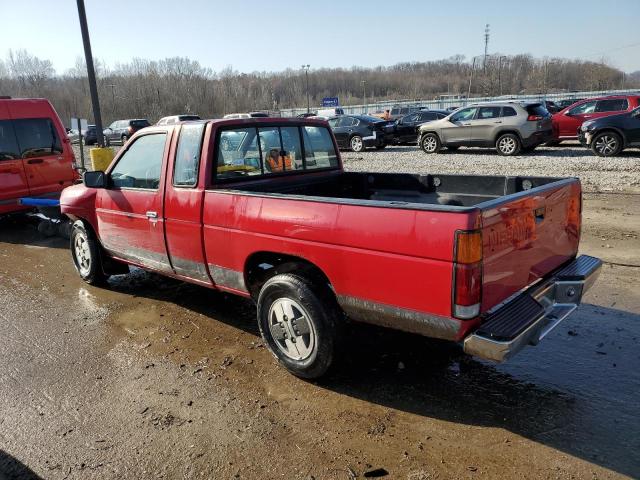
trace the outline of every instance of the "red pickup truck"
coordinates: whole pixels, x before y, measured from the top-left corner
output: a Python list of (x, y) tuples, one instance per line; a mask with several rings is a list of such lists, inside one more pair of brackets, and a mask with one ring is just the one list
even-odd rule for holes
[(577, 255), (581, 224), (581, 186), (577, 178), (555, 178), (344, 172), (335, 139), (325, 121), (306, 119), (256, 118), (194, 122), (145, 129), (135, 134), (116, 157), (107, 172), (86, 172), (83, 184), (66, 188), (61, 197), (61, 210), (74, 221), (71, 239), (72, 258), (81, 277), (90, 284), (103, 283), (108, 275), (127, 272), (127, 263), (200, 285), (255, 299), (260, 331), (272, 353), (291, 372), (306, 379), (321, 376), (330, 366), (345, 317), (460, 343), (469, 354), (502, 362), (528, 344), (535, 344), (577, 307), (585, 290), (594, 282), (602, 263), (597, 258)]
[(20, 197), (58, 198), (62, 190), (73, 183), (78, 177), (74, 167), (74, 155), (65, 130), (52, 105), (45, 99), (12, 99), (8, 97), (0, 97), (0, 215), (27, 209), (19, 204)]

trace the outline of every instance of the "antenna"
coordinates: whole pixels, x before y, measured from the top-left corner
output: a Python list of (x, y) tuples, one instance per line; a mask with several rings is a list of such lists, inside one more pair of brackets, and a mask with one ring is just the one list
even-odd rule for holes
[(485, 28), (484, 38), (485, 42), (484, 51), (483, 65), (483, 69), (486, 73), (486, 64), (488, 53), (488, 47), (490, 35), (490, 25), (486, 23)]

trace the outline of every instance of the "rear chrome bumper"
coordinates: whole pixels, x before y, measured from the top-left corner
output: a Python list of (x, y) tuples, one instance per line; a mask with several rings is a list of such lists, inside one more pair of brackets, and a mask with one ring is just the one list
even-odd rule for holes
[[(584, 294), (593, 284), (599, 275), (602, 263), (600, 259), (584, 255), (552, 273), (549, 279), (537, 284), (513, 298), (490, 314), (483, 325), (487, 325), (486, 329), (480, 328), (464, 340), (464, 351), (468, 354), (501, 363), (514, 355), (527, 345), (535, 345), (578, 307)], [(511, 338), (501, 338), (493, 333), (490, 326), (491, 321), (499, 327), (523, 327)]]

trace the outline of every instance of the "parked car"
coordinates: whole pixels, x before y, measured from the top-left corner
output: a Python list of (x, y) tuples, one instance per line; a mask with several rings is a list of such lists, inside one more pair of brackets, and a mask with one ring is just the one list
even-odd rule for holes
[(192, 121), (202, 119), (198, 115), (188, 114), (184, 114), (180, 115), (177, 115), (164, 117), (159, 120), (155, 125), (169, 125), (178, 123), (184, 121)]
[(547, 100), (543, 103), (545, 103), (545, 107), (549, 113), (553, 114), (559, 112), (561, 109), (557, 104), (552, 101)]
[(97, 132), (96, 125), (92, 124), (88, 124), (87, 128), (83, 134), (83, 140), (84, 144), (89, 146), (94, 145), (97, 143)]
[(606, 157), (618, 155), (623, 149), (633, 147), (640, 147), (640, 106), (632, 111), (621, 114), (608, 116), (585, 121), (580, 128), (579, 137), (579, 141), (583, 146), (590, 147), (595, 154), (599, 156)]
[(542, 103), (492, 102), (469, 106), (458, 110), (439, 120), (422, 125), (418, 130), (418, 144), (425, 153), (439, 153), (442, 147), (452, 150), (465, 146), (494, 147), (500, 155), (516, 155), (522, 151), (531, 151), (539, 145), (548, 141), (552, 137), (551, 116)]
[(296, 118), (305, 118), (317, 116), (317, 112), (306, 112), (297, 115)]
[(365, 115), (340, 115), (340, 116), (328, 119), (328, 122), (336, 139), (339, 148), (348, 149), (355, 152), (360, 152), (368, 148), (374, 147), (377, 149), (382, 149), (386, 147), (387, 141), (391, 141), (393, 132), (394, 122), (390, 121), (385, 121), (379, 118)]
[(587, 99), (574, 104), (553, 115), (553, 138), (551, 144), (557, 144), (564, 140), (573, 140), (577, 139), (578, 131), (585, 120), (614, 115), (625, 112), (629, 112), (639, 106), (640, 102), (640, 96), (634, 95), (626, 96), (611, 96)]
[(319, 109), (316, 114), (316, 116), (320, 117), (329, 118), (336, 116), (344, 115), (344, 109), (339, 107), (335, 107), (333, 108), (329, 108)]
[(559, 109), (562, 110), (580, 101), (584, 100), (584, 98), (575, 98), (573, 99), (563, 99), (556, 102), (555, 102)]
[[(225, 120), (148, 128), (135, 134), (126, 148), (120, 150), (106, 172), (85, 172), (84, 184), (66, 188), (61, 198), (62, 211), (74, 221), (70, 241), (73, 265), (86, 283), (105, 285), (106, 276), (128, 272), (129, 265), (251, 299), (257, 303), (257, 321), (265, 345), (285, 368), (299, 377), (316, 378), (325, 373), (333, 361), (345, 315), (356, 321), (372, 323), (462, 344), (466, 353), (497, 362), (507, 359), (529, 344), (535, 345), (575, 309), (601, 269), (600, 259), (577, 255), (581, 228), (581, 187), (578, 178), (527, 177), (512, 171), (512, 176), (432, 175), (344, 171), (335, 140), (325, 121), (268, 118), (249, 121)], [(220, 142), (228, 134), (243, 137), (239, 150), (222, 151)], [(261, 148), (263, 134), (276, 143), (267, 151)], [(294, 144), (284, 144), (285, 131)]]
[(67, 128), (65, 128), (67, 137), (72, 144), (78, 143), (81, 135), (79, 131), (77, 129)]
[(423, 110), (404, 116), (397, 120), (394, 126), (392, 137), (392, 143), (398, 144), (417, 143), (418, 126), (424, 123), (444, 118), (450, 114), (451, 112), (444, 110), (435, 110)]
[(14, 99), (4, 96), (0, 101), (0, 215), (27, 209), (18, 202), (23, 197), (58, 198), (62, 190), (73, 183), (78, 177), (75, 169), (75, 158), (64, 127), (52, 105), (45, 99)]
[(411, 113), (413, 113), (421, 110), (421, 106), (393, 106), (390, 111), (390, 120), (396, 120)]
[(120, 142), (123, 146), (126, 142), (134, 133), (143, 128), (149, 127), (151, 123), (146, 119), (129, 119), (125, 120), (121, 120), (115, 121), (103, 131), (105, 142), (108, 146), (114, 142)]
[(266, 112), (251, 112), (249, 113), (237, 113), (227, 114), (222, 117), (225, 119), (231, 119), (252, 118), (262, 118), (269, 117), (269, 114)]

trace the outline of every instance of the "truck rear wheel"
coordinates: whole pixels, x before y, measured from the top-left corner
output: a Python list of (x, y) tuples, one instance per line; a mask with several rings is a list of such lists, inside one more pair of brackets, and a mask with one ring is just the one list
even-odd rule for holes
[(305, 379), (314, 379), (323, 375), (332, 364), (337, 340), (337, 330), (339, 319), (339, 309), (328, 287), (316, 284), (301, 276), (289, 273), (276, 275), (265, 282), (260, 291), (258, 299), (258, 321), (261, 335), (274, 356), (292, 374)]
[(92, 231), (86, 228), (83, 222), (79, 220), (73, 223), (71, 230), (70, 241), (71, 253), (74, 265), (80, 276), (86, 283), (93, 285), (100, 285), (105, 283), (107, 278), (103, 271), (99, 244)]

